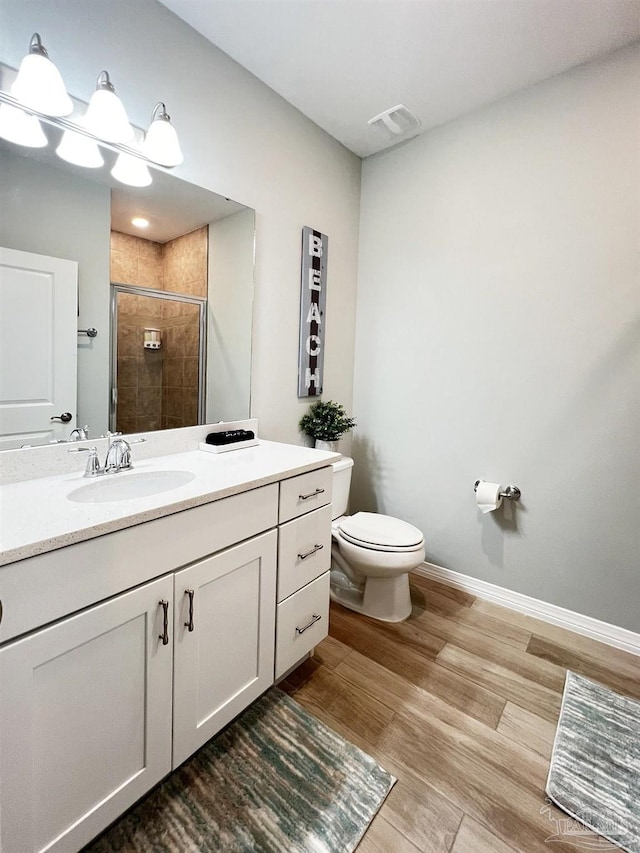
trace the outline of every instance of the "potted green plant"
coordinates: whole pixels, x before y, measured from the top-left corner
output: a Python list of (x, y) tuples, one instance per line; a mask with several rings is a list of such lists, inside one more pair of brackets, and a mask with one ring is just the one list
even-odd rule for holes
[(352, 418), (348, 417), (344, 406), (333, 401), (318, 401), (312, 404), (307, 412), (300, 420), (299, 427), (302, 432), (315, 439), (315, 448), (333, 451), (337, 451), (337, 443), (340, 438), (356, 426), (356, 421)]

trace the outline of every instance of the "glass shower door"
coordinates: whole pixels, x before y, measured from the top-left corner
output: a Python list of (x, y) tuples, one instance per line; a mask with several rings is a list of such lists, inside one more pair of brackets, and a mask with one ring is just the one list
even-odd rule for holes
[(112, 285), (112, 371), (111, 430), (127, 433), (191, 426), (204, 422), (205, 300), (147, 288)]

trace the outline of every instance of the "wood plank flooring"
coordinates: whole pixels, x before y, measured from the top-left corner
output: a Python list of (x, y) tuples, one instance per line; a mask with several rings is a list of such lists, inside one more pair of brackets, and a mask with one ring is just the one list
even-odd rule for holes
[(411, 575), (413, 613), (407, 621), (393, 625), (372, 620), (332, 604), (329, 635), (314, 655), (279, 685), (318, 718), (376, 758), (398, 780), (358, 848), (360, 853), (576, 853), (575, 842), (549, 839), (565, 815), (546, 802), (544, 790), (567, 667), (640, 699), (640, 658), (485, 601), (417, 575)]

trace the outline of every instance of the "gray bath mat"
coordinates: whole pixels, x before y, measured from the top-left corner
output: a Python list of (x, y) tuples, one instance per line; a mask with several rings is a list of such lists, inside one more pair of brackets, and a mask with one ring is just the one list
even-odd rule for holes
[(565, 812), (629, 853), (640, 853), (640, 701), (620, 695), (601, 685), (568, 671), (566, 679), (561, 712), (556, 734), (547, 786), (548, 796)]
[(238, 719), (206, 745), (84, 851), (94, 853), (250, 853), (352, 853), (396, 780), (372, 758), (336, 734), (278, 689), (272, 690), (247, 709)]

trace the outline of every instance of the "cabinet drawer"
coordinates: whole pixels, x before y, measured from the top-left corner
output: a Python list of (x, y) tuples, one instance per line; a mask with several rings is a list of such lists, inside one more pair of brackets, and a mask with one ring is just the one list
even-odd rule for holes
[(280, 485), (279, 524), (298, 517), (331, 502), (333, 468), (329, 466), (282, 481)]
[(278, 591), (277, 600), (280, 602), (326, 571), (330, 569), (331, 559), (331, 504), (286, 523), (280, 527), (278, 545)]
[(280, 677), (318, 644), (328, 633), (329, 605), (329, 573), (328, 571), (277, 605), (276, 653), (275, 674), (276, 679)]

